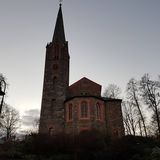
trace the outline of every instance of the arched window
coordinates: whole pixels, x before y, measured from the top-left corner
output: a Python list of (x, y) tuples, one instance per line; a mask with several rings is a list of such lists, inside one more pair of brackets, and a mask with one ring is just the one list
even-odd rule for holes
[(49, 129), (49, 134), (51, 137), (54, 133), (54, 129), (55, 128), (51, 127)]
[(57, 76), (54, 76), (53, 79), (53, 85), (55, 85), (57, 81)]
[(53, 67), (54, 70), (58, 70), (58, 64), (54, 64)]
[(101, 119), (102, 117), (101, 118), (102, 113), (101, 106), (98, 102), (96, 105), (96, 117), (97, 119)]
[(87, 101), (86, 103), (85, 101), (81, 103), (81, 118), (87, 118), (88, 116), (88, 110)]
[(59, 47), (57, 46), (55, 46), (54, 53), (54, 59), (57, 60), (59, 59)]
[(72, 120), (73, 116), (73, 108), (72, 104), (69, 104), (68, 109), (68, 120)]
[(52, 113), (54, 113), (54, 111), (56, 104), (56, 99), (52, 99), (51, 101), (51, 105), (50, 108)]

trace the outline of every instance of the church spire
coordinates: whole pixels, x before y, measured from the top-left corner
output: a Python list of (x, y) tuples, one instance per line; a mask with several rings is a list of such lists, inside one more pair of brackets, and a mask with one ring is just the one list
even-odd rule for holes
[(53, 36), (52, 42), (65, 43), (66, 42), (65, 37), (64, 26), (63, 22), (62, 7), (61, 8), (62, 4), (60, 3), (59, 7), (59, 11), (57, 17), (55, 28)]

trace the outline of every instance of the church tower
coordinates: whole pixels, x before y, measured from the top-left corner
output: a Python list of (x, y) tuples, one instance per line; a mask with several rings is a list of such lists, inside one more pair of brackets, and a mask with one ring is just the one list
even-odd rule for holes
[(60, 4), (58, 13), (54, 32), (52, 42), (48, 43), (46, 47), (46, 52), (45, 69), (44, 74), (43, 93), (42, 98), (41, 113), (40, 118), (39, 133), (44, 134), (56, 134), (64, 131), (65, 120), (64, 113), (64, 102), (66, 99), (68, 91), (69, 83), (69, 60), (68, 43), (65, 38), (62, 10), (61, 4)]

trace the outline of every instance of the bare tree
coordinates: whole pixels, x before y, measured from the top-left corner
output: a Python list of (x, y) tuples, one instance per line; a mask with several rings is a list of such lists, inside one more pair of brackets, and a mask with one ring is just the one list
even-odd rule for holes
[(135, 108), (134, 106), (133, 108), (133, 104), (128, 101), (122, 103), (123, 109), (123, 119), (126, 132), (128, 135), (134, 135), (135, 137), (136, 133), (136, 129), (138, 124), (137, 114)]
[(131, 78), (127, 85), (127, 96), (128, 100), (132, 103), (133, 107), (135, 107), (137, 110), (137, 114), (138, 114), (137, 116), (139, 120), (138, 124), (141, 136), (143, 135), (142, 127), (143, 125), (143, 128), (145, 136), (147, 136), (147, 131), (145, 121), (145, 117), (142, 111), (140, 101), (139, 86), (138, 82), (133, 78)]
[[(159, 134), (157, 128), (158, 128), (157, 125), (156, 115), (153, 113), (151, 119), (149, 128), (150, 130), (151, 135), (156, 135), (158, 138)], [(159, 119), (160, 117), (160, 111), (158, 111)]]
[(6, 80), (5, 76), (1, 73), (0, 74), (0, 80)]
[(34, 121), (33, 125), (34, 127), (34, 132), (38, 133), (39, 127), (39, 123), (40, 119), (39, 118), (35, 118)]
[(151, 117), (155, 117), (155, 122), (157, 125), (157, 129), (159, 137), (160, 135), (160, 119), (159, 115), (160, 103), (160, 81), (157, 81), (151, 80), (150, 76), (147, 74), (146, 74), (141, 78), (140, 85), (141, 94), (146, 105), (148, 105), (148, 108), (152, 110), (153, 112), (153, 116)]
[(109, 98), (119, 98), (119, 97), (121, 93), (121, 89), (115, 84), (109, 84), (105, 90), (103, 96)]
[(17, 110), (10, 106), (6, 104), (5, 103), (2, 111), (1, 121), (1, 125), (0, 130), (1, 134), (3, 134), (6, 138), (6, 140), (8, 140), (13, 137), (18, 127), (18, 125), (20, 121), (19, 114)]

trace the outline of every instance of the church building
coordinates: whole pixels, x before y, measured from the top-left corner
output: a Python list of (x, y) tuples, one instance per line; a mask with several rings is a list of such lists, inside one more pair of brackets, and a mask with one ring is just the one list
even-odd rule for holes
[(44, 77), (43, 90), (41, 110), (39, 130), (39, 134), (46, 134), (55, 135), (63, 133), (74, 135), (78, 135), (83, 131), (96, 130), (109, 137), (114, 138), (118, 138), (123, 136), (124, 134), (123, 118), (122, 117), (121, 105), (122, 99), (117, 99), (105, 98), (101, 96), (101, 90), (102, 86), (85, 77), (82, 78), (73, 84), (69, 86), (69, 70), (70, 58), (68, 48), (68, 42), (66, 41), (64, 29), (62, 10), (62, 6), (60, 4), (58, 13), (54, 32), (52, 41), (46, 47), (46, 55)]

